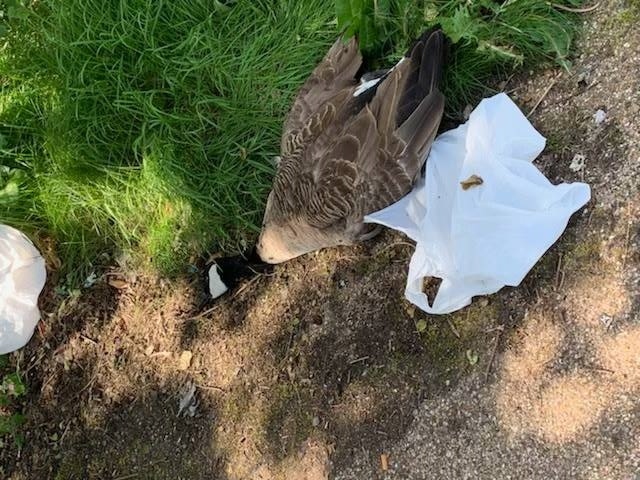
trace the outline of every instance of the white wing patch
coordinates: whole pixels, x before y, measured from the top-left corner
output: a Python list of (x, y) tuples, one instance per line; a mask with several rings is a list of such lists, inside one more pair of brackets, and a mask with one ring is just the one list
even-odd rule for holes
[(380, 79), (381, 78), (377, 78), (364, 82), (362, 82), (355, 91), (353, 95), (355, 97), (359, 96), (360, 95), (371, 88), (379, 83)]
[(213, 299), (217, 298), (226, 292), (228, 288), (224, 283), (220, 277), (218, 271), (217, 264), (214, 263), (211, 267), (209, 271), (209, 287), (210, 293)]
[[(355, 98), (379, 83), (382, 79), (386, 77), (386, 74), (381, 77), (375, 78), (368, 81), (361, 81), (361, 83), (355, 91), (353, 95)], [(390, 69), (388, 73), (390, 73), (405, 60), (406, 57), (404, 57), (399, 60), (395, 66)]]

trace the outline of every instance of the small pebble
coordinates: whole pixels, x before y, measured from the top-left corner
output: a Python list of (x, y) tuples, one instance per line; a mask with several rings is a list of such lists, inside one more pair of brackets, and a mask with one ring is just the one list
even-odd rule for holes
[(600, 109), (598, 109), (593, 116), (594, 120), (597, 125), (601, 124), (606, 120), (607, 116), (606, 112)]

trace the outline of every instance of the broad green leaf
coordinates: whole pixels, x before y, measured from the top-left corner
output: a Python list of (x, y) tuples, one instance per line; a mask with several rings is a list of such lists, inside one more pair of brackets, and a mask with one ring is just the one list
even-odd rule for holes
[(9, 394), (18, 397), (25, 394), (26, 390), (26, 387), (19, 374), (17, 373), (13, 373), (6, 376), (3, 383), (3, 389)]
[(341, 30), (348, 27), (352, 24), (353, 17), (352, 13), (350, 0), (336, 0), (336, 10), (338, 25), (338, 29)]
[(352, 0), (350, 1), (352, 16), (354, 19), (358, 19), (358, 23), (360, 23), (360, 20), (363, 16), (365, 9), (365, 2), (368, 0)]
[(467, 7), (462, 6), (457, 9), (452, 17), (442, 18), (441, 23), (443, 29), (453, 43), (457, 43), (463, 38), (475, 41), (476, 37), (477, 26), (471, 16)]
[(19, 427), (20, 427), (24, 424), (26, 419), (22, 414), (17, 413), (6, 417), (0, 417), (0, 435), (7, 434), (15, 434)]
[(0, 201), (15, 197), (19, 194), (20, 187), (26, 179), (26, 173), (22, 170), (14, 169), (0, 170)]
[(363, 51), (367, 51), (375, 48), (377, 36), (373, 20), (370, 16), (364, 16), (359, 33), (360, 45)]

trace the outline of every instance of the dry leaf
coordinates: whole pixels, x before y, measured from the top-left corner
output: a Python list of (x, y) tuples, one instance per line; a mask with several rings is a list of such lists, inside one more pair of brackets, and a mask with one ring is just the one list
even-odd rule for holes
[(128, 285), (126, 281), (119, 279), (109, 279), (108, 282), (109, 285), (117, 289), (124, 289), (128, 287)]
[(185, 416), (187, 415), (191, 417), (195, 416), (197, 405), (197, 401), (195, 397), (196, 389), (196, 385), (192, 382), (186, 383), (186, 385), (179, 401), (179, 407), (178, 416)]
[(186, 350), (182, 352), (178, 361), (178, 369), (181, 370), (186, 370), (190, 367), (191, 363), (192, 357), (193, 356), (191, 351)]
[(429, 276), (423, 278), (422, 287), (422, 291), (427, 297), (429, 305), (433, 305), (433, 303), (438, 292), (442, 282), (442, 278)]
[(466, 352), (466, 356), (471, 366), (475, 365), (478, 361), (479, 357), (477, 353), (470, 349), (469, 348)]
[(412, 318), (415, 318), (416, 310), (415, 306), (407, 302), (405, 305), (405, 310), (408, 315)]
[(384, 453), (380, 455), (381, 467), (381, 468), (383, 471), (387, 471), (389, 467), (389, 458), (387, 454)]
[(571, 162), (569, 167), (571, 171), (576, 172), (578, 172), (584, 169), (586, 162), (586, 158), (584, 155), (577, 153), (579, 154), (575, 154)]
[(460, 182), (462, 189), (466, 191), (467, 190), (472, 187), (482, 185), (483, 183), (483, 179), (479, 176), (474, 174), (469, 177), (469, 178), (465, 180)]

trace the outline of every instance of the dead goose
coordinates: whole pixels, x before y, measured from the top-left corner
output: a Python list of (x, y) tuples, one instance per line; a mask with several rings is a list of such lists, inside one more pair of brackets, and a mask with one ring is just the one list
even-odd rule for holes
[(437, 29), (426, 32), (416, 41), (402, 60), (390, 70), (363, 76), (360, 83), (356, 78), (362, 59), (356, 39), (345, 42), (339, 38), (302, 87), (285, 122), (281, 145), (281, 158), (267, 204), (257, 250), (263, 261), (270, 263), (280, 263), (309, 252), (332, 246), (350, 244), (370, 238), (379, 232), (363, 222), (364, 215), (388, 206), (408, 193), (420, 173), (441, 121), (445, 100), (438, 88), (444, 62), (445, 36)]

